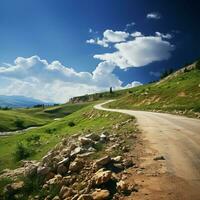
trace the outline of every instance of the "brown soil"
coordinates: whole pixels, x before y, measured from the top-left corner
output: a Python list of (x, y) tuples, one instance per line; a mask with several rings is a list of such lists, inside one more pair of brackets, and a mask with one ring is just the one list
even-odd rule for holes
[(130, 168), (127, 172), (128, 177), (127, 181), (130, 185), (134, 182), (137, 184), (138, 192), (134, 192), (129, 196), (123, 198), (123, 200), (200, 200), (199, 192), (199, 188), (198, 184), (196, 185), (192, 185), (183, 179), (175, 176), (166, 170), (166, 165), (165, 160), (160, 160), (156, 161), (152, 158), (158, 157), (158, 152), (152, 148), (148, 140), (145, 140), (143, 134), (139, 134), (137, 139), (138, 141), (133, 151), (129, 152), (129, 156), (133, 157), (137, 164), (135, 168)]

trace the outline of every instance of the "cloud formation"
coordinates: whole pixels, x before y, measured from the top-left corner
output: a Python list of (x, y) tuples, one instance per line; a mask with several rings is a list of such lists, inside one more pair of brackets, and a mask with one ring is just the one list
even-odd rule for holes
[(116, 51), (112, 52), (114, 53), (110, 53), (100, 54), (94, 55), (94, 58), (100, 59), (100, 60), (112, 62), (114, 63), (122, 69), (124, 69), (130, 67), (139, 67), (144, 66), (156, 61), (166, 60), (170, 58), (171, 54), (171, 51), (175, 50), (174, 49), (174, 44), (173, 46), (170, 42), (163, 40), (163, 38), (162, 37), (154, 36), (140, 36), (142, 37), (137, 37), (133, 40), (132, 40), (125, 42), (115, 44)]
[(108, 29), (103, 32), (103, 38), (101, 39), (98, 38), (86, 40), (86, 43), (95, 44), (105, 47), (108, 47), (109, 45), (109, 43), (116, 43), (126, 41), (126, 40), (129, 36), (129, 33), (122, 31), (115, 31)]
[(117, 88), (121, 87), (122, 83), (117, 76), (112, 73), (115, 68), (114, 63), (107, 61), (99, 63), (93, 73), (85, 72), (77, 72), (72, 68), (67, 67), (63, 65), (58, 61), (53, 61), (52, 63), (48, 63), (46, 60), (42, 60), (39, 56), (34, 56), (27, 58), (19, 57), (14, 61), (14, 65), (11, 65), (7, 67), (0, 67), (0, 84), (6, 82), (5, 87), (1, 87), (0, 94), (17, 95), (21, 95), (33, 97), (48, 101), (59, 102), (65, 102), (71, 97), (78, 95), (82, 95), (88, 93), (106, 90), (111, 86)]
[(148, 13), (146, 16), (147, 19), (161, 19), (161, 14), (157, 12), (151, 12), (153, 13)]

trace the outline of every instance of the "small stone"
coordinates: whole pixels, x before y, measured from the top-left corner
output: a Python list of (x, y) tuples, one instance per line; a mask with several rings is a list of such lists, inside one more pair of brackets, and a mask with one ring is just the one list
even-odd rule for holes
[(76, 200), (93, 200), (93, 199), (92, 195), (88, 194), (83, 194)]
[(132, 160), (133, 159), (126, 159), (128, 160), (124, 160), (123, 164), (125, 168), (128, 168), (133, 166), (134, 164)]
[(111, 160), (110, 156), (106, 156), (97, 160), (96, 161), (94, 165), (98, 168), (100, 168), (106, 165), (111, 162)]
[(94, 200), (103, 200), (108, 199), (109, 195), (110, 197), (110, 192), (107, 190), (96, 190), (96, 191), (92, 193), (92, 196)]
[(117, 156), (111, 159), (113, 160), (113, 161), (117, 163), (124, 161), (123, 160), (122, 156)]
[(69, 170), (72, 172), (79, 172), (84, 166), (84, 162), (82, 160), (78, 159), (77, 159), (71, 163), (69, 167)]
[(122, 180), (118, 182), (116, 188), (119, 192), (126, 192), (128, 189), (128, 184), (124, 181)]
[(157, 161), (158, 160), (165, 160), (164, 156), (158, 156), (153, 159), (153, 160)]
[(74, 192), (73, 192), (72, 188), (66, 187), (67, 186), (62, 186), (62, 187), (59, 193), (59, 196), (63, 199), (67, 198), (72, 196)]
[(59, 196), (55, 196), (52, 200), (60, 200)]
[(77, 154), (84, 153), (85, 150), (81, 147), (77, 147), (71, 152), (70, 156), (73, 158), (76, 157)]
[(61, 175), (65, 175), (66, 174), (68, 170), (67, 167), (62, 164), (60, 164), (57, 169), (57, 173)]
[(92, 139), (84, 137), (80, 137), (79, 140), (82, 146), (91, 145), (95, 144), (94, 143), (94, 141)]
[(67, 158), (65, 158), (59, 162), (58, 161), (58, 166), (61, 165), (65, 165), (69, 164), (70, 160), (68, 156)]
[(50, 170), (50, 168), (49, 167), (39, 166), (37, 169), (37, 174), (41, 176), (44, 176), (48, 174)]
[(93, 175), (92, 180), (95, 185), (99, 185), (107, 182), (110, 180), (111, 180), (112, 176), (112, 172), (110, 170), (104, 171), (102, 170), (104, 169), (100, 169), (100, 170), (96, 172), (94, 176)]
[(92, 133), (90, 134), (89, 134), (84, 137), (89, 138), (92, 139), (90, 140), (96, 141), (100, 140), (100, 136), (98, 134)]

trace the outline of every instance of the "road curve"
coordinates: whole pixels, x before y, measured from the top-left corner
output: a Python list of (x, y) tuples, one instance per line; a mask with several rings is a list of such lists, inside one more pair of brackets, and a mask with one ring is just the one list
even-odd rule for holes
[(155, 149), (162, 155), (166, 158), (167, 170), (171, 173), (186, 180), (191, 183), (200, 184), (200, 120), (185, 117), (162, 113), (147, 112), (143, 111), (138, 111), (119, 109), (109, 109), (102, 107), (103, 105), (112, 101), (112, 99), (103, 103), (94, 106), (96, 109), (127, 114), (131, 115), (136, 117), (140, 129), (144, 134), (146, 139), (148, 139)]

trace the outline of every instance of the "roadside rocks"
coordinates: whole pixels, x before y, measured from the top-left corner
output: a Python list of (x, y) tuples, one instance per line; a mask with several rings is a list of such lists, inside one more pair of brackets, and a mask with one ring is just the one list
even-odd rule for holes
[(109, 181), (112, 177), (112, 172), (109, 170), (104, 171), (103, 167), (102, 169), (101, 169), (95, 173), (96, 174), (92, 177), (92, 181), (93, 185), (98, 185), (103, 184)]
[(47, 175), (50, 171), (50, 168), (48, 167), (43, 166), (39, 166), (37, 169), (37, 175), (39, 176), (43, 176)]
[(21, 190), (22, 190), (24, 186), (24, 182), (22, 181), (17, 181), (19, 182), (15, 182), (11, 184), (8, 184), (4, 189), (4, 193), (5, 193), (7, 197), (11, 197), (10, 196), (15, 194)]
[(69, 169), (71, 172), (78, 172), (84, 167), (84, 163), (83, 160), (79, 159), (75, 159), (75, 161), (74, 161), (70, 164)]
[(97, 160), (96, 161), (94, 164), (94, 166), (98, 169), (106, 165), (111, 162), (111, 157), (110, 156), (106, 156)]
[[(133, 160), (125, 156), (128, 148), (128, 147), (124, 145), (125, 141), (119, 137), (117, 133), (110, 134), (106, 131), (99, 134), (93, 133), (89, 133), (83, 136), (79, 134), (63, 139), (61, 143), (57, 145), (43, 157), (41, 162), (37, 163), (32, 162), (25, 164), (24, 176), (36, 176), (41, 177), (43, 181), (41, 188), (48, 193), (53, 188), (57, 188), (59, 191), (56, 196), (50, 198), (50, 194), (43, 199), (47, 200), (51, 199), (58, 200), (95, 200), (118, 199), (119, 196), (132, 191), (129, 186), (122, 177), (126, 169), (134, 165)], [(18, 183), (17, 186), (7, 186), (7, 191), (12, 194), (24, 188), (22, 183)], [(91, 156), (99, 151), (99, 147), (106, 147), (101, 157), (95, 160)], [(118, 153), (118, 149), (121, 153), (114, 157), (112, 157), (112, 152)]]
[(104, 200), (108, 199), (109, 195), (110, 197), (110, 192), (108, 190), (104, 190), (98, 189), (92, 193), (92, 196), (94, 200)]

